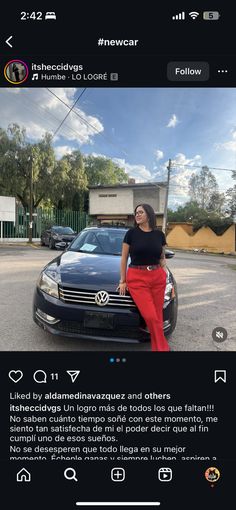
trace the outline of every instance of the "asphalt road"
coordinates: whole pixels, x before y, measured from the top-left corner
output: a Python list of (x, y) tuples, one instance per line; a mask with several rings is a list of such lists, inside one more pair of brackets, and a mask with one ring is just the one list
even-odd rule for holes
[[(192, 253), (176, 252), (175, 257), (167, 262), (174, 275), (178, 284), (179, 302), (179, 312), (177, 326), (169, 341), (172, 351), (236, 351), (236, 322), (235, 318), (236, 302), (236, 258)], [(32, 316), (32, 300), (35, 284), (40, 271), (44, 266), (58, 254), (44, 247), (36, 248), (25, 246), (0, 246), (0, 351), (78, 351), (82, 350), (105, 351), (150, 351), (149, 344), (125, 344), (121, 343), (80, 340), (50, 335), (33, 323)], [(213, 329), (220, 326), (228, 331), (228, 338), (222, 343), (215, 342), (212, 337)]]

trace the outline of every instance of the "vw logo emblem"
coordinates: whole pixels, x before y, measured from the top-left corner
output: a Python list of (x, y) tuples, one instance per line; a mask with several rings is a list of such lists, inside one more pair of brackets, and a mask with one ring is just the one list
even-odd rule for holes
[(97, 292), (95, 296), (95, 303), (99, 306), (104, 306), (108, 304), (109, 300), (109, 295), (106, 291), (100, 290), (102, 291)]

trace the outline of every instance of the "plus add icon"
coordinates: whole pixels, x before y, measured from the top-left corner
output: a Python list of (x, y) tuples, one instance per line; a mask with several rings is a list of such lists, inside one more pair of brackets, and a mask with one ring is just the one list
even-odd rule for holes
[(120, 467), (116, 467), (111, 470), (111, 477), (112, 481), (117, 482), (123, 482), (125, 479), (125, 469)]

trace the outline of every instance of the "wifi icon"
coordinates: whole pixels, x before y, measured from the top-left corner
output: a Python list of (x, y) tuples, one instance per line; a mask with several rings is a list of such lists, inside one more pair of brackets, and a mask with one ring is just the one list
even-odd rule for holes
[(191, 12), (190, 11), (189, 16), (194, 20), (198, 17), (200, 13), (195, 11)]

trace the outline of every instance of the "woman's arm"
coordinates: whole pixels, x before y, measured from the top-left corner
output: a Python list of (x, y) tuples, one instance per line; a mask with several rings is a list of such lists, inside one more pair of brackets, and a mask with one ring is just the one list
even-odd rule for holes
[(129, 244), (123, 242), (122, 247), (121, 263), (120, 268), (120, 280), (117, 290), (119, 290), (120, 294), (123, 295), (125, 294), (127, 287), (126, 282), (126, 278), (127, 264), (129, 253), (129, 248), (130, 248)]
[(166, 266), (165, 250), (165, 246), (163, 244), (162, 248), (162, 252), (160, 258), (160, 266), (164, 268), (165, 270)]
[(128, 260), (129, 253), (129, 249), (130, 247), (127, 243), (123, 243), (122, 246), (121, 264), (120, 269), (120, 283), (126, 282), (127, 259)]

